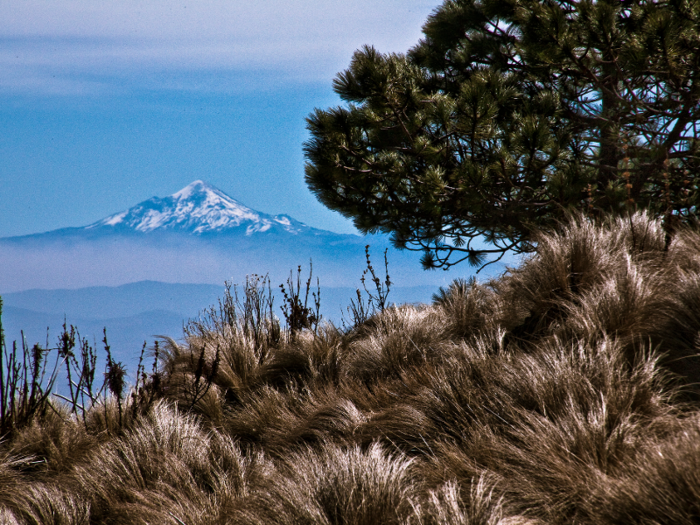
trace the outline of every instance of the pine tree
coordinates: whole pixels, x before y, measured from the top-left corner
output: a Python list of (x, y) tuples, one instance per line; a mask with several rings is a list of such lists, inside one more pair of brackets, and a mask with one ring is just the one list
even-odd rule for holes
[(594, 216), (646, 208), (653, 216), (666, 218), (667, 227), (694, 220), (698, 201), (700, 93), (700, 0), (649, 1), (645, 0), (448, 0), (430, 16), (423, 29), (425, 37), (406, 54), (381, 54), (369, 46), (355, 52), (349, 68), (336, 77), (333, 88), (347, 105), (314, 112), (307, 120), (311, 138), (305, 145), (307, 183), (322, 203), (350, 218), (361, 232), (389, 232), (396, 247), (425, 251), (423, 263), (426, 268), (447, 267), (465, 260), (476, 266), (499, 258), (508, 250), (518, 253), (532, 250), (534, 231), (551, 228), (570, 211), (579, 210)]

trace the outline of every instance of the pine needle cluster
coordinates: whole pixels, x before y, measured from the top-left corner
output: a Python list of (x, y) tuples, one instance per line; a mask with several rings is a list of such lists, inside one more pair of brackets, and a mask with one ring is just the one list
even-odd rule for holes
[(324, 110), (316, 109), (306, 120), (311, 139), (305, 144), (307, 185), (324, 205), (353, 220), (359, 231), (389, 233), (397, 247), (424, 252), (423, 263), (426, 268), (446, 268), (464, 261), (476, 267), (501, 258), (506, 252), (531, 252), (536, 231), (552, 227), (574, 209), (598, 217), (643, 209), (664, 220), (669, 230), (677, 223), (696, 221), (700, 196), (699, 175), (700, 83), (700, 1), (637, 0), (444, 0), (423, 25), (424, 38), (404, 54), (383, 53), (367, 45), (356, 51), (348, 68), (337, 75), (332, 87), (344, 104)]

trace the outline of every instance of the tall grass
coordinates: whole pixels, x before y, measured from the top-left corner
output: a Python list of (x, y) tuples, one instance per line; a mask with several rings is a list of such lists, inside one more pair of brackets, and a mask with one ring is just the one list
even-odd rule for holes
[[(255, 276), (240, 289), (228, 287), (221, 303), (187, 325), (182, 340), (164, 340), (156, 349), (158, 366), (140, 382), (141, 393), (122, 396), (124, 420), (119, 424), (120, 397), (112, 393), (83, 414), (66, 402), (38, 415), (0, 444), (0, 519), (10, 523), (329, 523), (471, 524), (608, 523), (696, 523), (700, 510), (700, 365), (700, 231), (677, 231), (669, 243), (660, 223), (641, 214), (595, 224), (580, 216), (538, 239), (538, 253), (491, 283), (460, 280), (437, 292), (431, 305), (382, 307), (343, 330), (330, 324), (282, 326), (273, 309), (269, 281)], [(297, 279), (294, 293), (304, 288)]]

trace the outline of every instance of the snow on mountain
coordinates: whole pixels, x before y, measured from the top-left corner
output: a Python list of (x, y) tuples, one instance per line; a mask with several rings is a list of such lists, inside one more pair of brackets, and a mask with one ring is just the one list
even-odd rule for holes
[(86, 227), (86, 229), (97, 229), (112, 228), (120, 230), (130, 230), (146, 233), (156, 231), (184, 231), (197, 234), (202, 234), (245, 229), (245, 235), (249, 236), (256, 233), (282, 231), (293, 234), (305, 232), (312, 233), (314, 229), (286, 215), (268, 215), (249, 208), (230, 197), (220, 190), (198, 179), (172, 195), (163, 198), (155, 197), (142, 202), (127, 210), (110, 216)]

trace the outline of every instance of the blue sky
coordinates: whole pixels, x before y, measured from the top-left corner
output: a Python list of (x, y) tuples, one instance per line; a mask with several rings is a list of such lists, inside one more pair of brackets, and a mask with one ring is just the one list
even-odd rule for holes
[(204, 179), (249, 206), (267, 213), (286, 213), (315, 227), (346, 233), (355, 231), (350, 222), (320, 205), (304, 185), (302, 144), (307, 137), (304, 118), (316, 107), (325, 108), (339, 103), (330, 86), (335, 74), (347, 67), (354, 50), (367, 43), (384, 52), (403, 52), (419, 41), (421, 25), (439, 2), (416, 0), (276, 0), (238, 1), (198, 0), (192, 3), (175, 0), (0, 0), (0, 188), (0, 237), (29, 234), (65, 227), (85, 225), (151, 197), (170, 195), (196, 179)]

